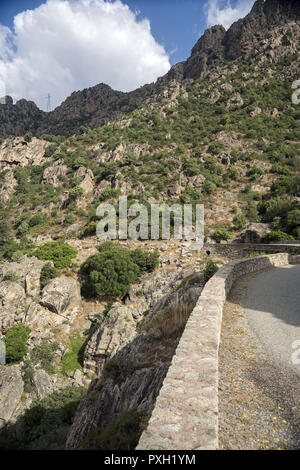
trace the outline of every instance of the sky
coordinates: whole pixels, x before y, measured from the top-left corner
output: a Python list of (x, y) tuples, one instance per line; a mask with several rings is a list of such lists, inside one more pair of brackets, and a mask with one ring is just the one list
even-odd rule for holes
[(0, 97), (6, 94), (12, 96), (15, 101), (21, 98), (32, 100), (42, 109), (46, 110), (47, 94), (50, 93), (52, 109), (58, 105), (71, 93), (103, 82), (118, 90), (130, 91), (155, 80), (166, 73), (173, 64), (188, 59), (192, 48), (205, 29), (215, 24), (222, 24), (227, 30), (233, 22), (248, 14), (255, 0), (0, 0)]

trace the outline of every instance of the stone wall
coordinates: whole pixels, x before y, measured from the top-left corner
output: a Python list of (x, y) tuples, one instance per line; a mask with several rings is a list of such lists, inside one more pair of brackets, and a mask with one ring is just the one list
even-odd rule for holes
[(244, 275), (265, 269), (289, 264), (289, 255), (285, 253), (280, 253), (233, 261), (224, 266), (207, 282), (195, 307), (190, 316), (157, 399), (154, 409), (147, 428), (143, 433), (138, 444), (137, 450), (208, 450), (218, 448), (218, 352), (221, 330), (223, 305), (230, 290), (235, 280)]
[(287, 243), (281, 244), (277, 243), (271, 244), (261, 244), (239, 243), (220, 243), (210, 244), (206, 243), (204, 246), (203, 251), (210, 255), (216, 255), (223, 256), (229, 259), (235, 259), (242, 258), (254, 252), (267, 253), (275, 253), (282, 252), (291, 254), (300, 254), (300, 248), (299, 244), (295, 243), (291, 244)]

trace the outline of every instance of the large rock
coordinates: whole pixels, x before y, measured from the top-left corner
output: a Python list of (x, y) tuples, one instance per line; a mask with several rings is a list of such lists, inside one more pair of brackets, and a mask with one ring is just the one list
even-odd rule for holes
[(241, 233), (240, 237), (240, 241), (243, 243), (260, 243), (261, 241), (262, 236), (269, 232), (271, 228), (270, 224), (264, 223), (251, 223), (245, 231)]
[(26, 293), (26, 295), (34, 297), (39, 295), (40, 291), (40, 277), (41, 271), (43, 267), (46, 263), (45, 261), (41, 261), (35, 257), (29, 257), (25, 256), (23, 260), (19, 263), (15, 262), (7, 262), (1, 265), (0, 266), (0, 282), (4, 278), (7, 273), (11, 271), (16, 273), (18, 277), (18, 283), (22, 285)]
[(50, 283), (45, 286), (42, 292), (42, 297), (40, 303), (43, 306), (47, 308), (54, 313), (61, 314), (70, 308), (80, 305), (81, 301), (80, 293), (80, 289), (79, 285), (77, 281), (73, 279), (64, 277), (53, 279)]
[(23, 384), (20, 367), (19, 365), (13, 366), (0, 366), (0, 429), (10, 420), (13, 415), (16, 408), (20, 402), (24, 387)]
[(51, 166), (46, 168), (43, 175), (43, 182), (46, 183), (53, 185), (55, 187), (62, 183), (61, 182), (59, 178), (61, 176), (65, 176), (68, 170), (68, 167), (60, 162), (61, 161), (57, 161)]
[(34, 377), (35, 389), (38, 399), (41, 399), (46, 397), (50, 395), (54, 390), (54, 385), (50, 375), (47, 372), (42, 369), (37, 369), (34, 374)]
[(15, 179), (12, 171), (8, 171), (5, 175), (3, 183), (1, 184), (0, 191), (0, 202), (4, 205), (8, 204), (10, 200), (12, 194), (13, 194), (15, 186), (17, 185), (17, 180)]
[(136, 322), (134, 321), (131, 308), (126, 306), (119, 305), (112, 308), (102, 323), (93, 334), (90, 339), (85, 350), (84, 359), (84, 371), (90, 375), (100, 375), (106, 359), (112, 357), (121, 349), (133, 339), (136, 334)]
[(11, 140), (7, 140), (3, 142), (0, 146), (0, 172), (6, 169), (10, 169), (16, 166), (23, 167), (27, 165), (38, 165), (42, 164), (44, 153), (45, 148), (48, 144), (45, 142), (35, 138), (33, 138), (31, 142), (28, 143), (18, 136), (17, 138)]

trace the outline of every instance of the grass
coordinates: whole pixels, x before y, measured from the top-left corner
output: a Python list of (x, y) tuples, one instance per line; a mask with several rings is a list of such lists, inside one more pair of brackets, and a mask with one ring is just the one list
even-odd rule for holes
[(178, 305), (180, 306), (167, 307), (154, 315), (151, 320), (142, 326), (142, 330), (143, 330), (149, 333), (160, 331), (159, 332), (162, 338), (178, 337), (183, 331), (190, 314), (192, 310), (192, 307), (188, 305)]
[(60, 372), (65, 375), (78, 369), (82, 370), (83, 366), (83, 360), (84, 350), (86, 342), (86, 339), (81, 337), (78, 334), (70, 336), (69, 341), (69, 346), (68, 350), (63, 357), (60, 364)]

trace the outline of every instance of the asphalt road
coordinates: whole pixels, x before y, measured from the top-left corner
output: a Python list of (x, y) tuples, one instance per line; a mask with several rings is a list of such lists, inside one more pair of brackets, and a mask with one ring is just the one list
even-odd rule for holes
[(276, 268), (259, 274), (252, 278), (249, 282), (243, 298), (243, 305), (244, 313), (250, 328), (257, 337), (267, 355), (281, 370), (291, 370), (300, 377), (300, 265)]

